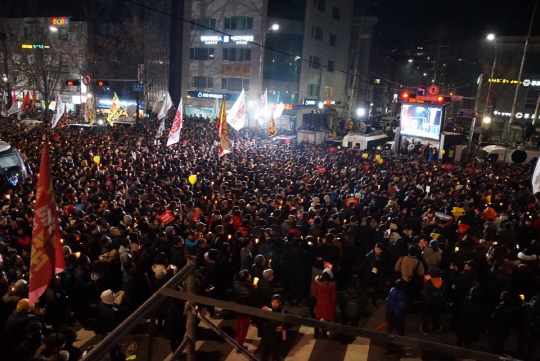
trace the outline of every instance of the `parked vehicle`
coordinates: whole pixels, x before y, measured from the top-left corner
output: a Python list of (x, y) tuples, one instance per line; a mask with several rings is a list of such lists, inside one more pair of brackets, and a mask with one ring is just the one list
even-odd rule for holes
[(0, 188), (5, 188), (10, 186), (14, 186), (23, 181), (27, 178), (27, 170), (20, 153), (16, 149), (12, 148), (10, 144), (2, 141), (0, 141)]
[(507, 148), (503, 146), (497, 145), (489, 145), (482, 148), (477, 157), (479, 161), (501, 162), (519, 164), (525, 164), (530, 162), (536, 159), (540, 156), (540, 150), (536, 149), (516, 148)]

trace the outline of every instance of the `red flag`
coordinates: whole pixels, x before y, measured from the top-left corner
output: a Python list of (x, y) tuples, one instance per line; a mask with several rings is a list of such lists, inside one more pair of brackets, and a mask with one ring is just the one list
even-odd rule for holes
[(30, 95), (29, 90), (24, 97), (23, 100), (21, 108), (22, 108), (22, 114), (25, 114), (28, 106), (29, 106), (31, 102), (30, 97)]
[(32, 110), (36, 107), (35, 106), (37, 99), (35, 91), (34, 91), (32, 97), (31, 108)]
[(44, 292), (48, 285), (52, 280), (54, 275), (63, 272), (66, 268), (62, 250), (54, 192), (52, 180), (51, 164), (48, 149), (48, 144), (45, 138), (44, 141), (37, 188), (32, 239), (29, 290), (29, 299), (30, 305), (34, 304)]

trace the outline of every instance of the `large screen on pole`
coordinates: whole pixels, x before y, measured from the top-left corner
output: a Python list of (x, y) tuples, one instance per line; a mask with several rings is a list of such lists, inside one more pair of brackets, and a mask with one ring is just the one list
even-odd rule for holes
[(406, 135), (431, 139), (438, 140), (440, 134), (443, 114), (442, 107), (410, 104), (402, 104), (401, 113), (401, 134)]

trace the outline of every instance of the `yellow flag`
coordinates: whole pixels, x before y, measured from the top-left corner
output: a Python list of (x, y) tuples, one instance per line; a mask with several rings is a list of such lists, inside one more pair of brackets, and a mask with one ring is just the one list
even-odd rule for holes
[(220, 149), (219, 158), (226, 154), (230, 152), (229, 145), (229, 140), (227, 124), (226, 117), (227, 119), (226, 111), (226, 107), (225, 98), (223, 100), (217, 121), (218, 129), (218, 135), (220, 138)]
[(115, 120), (121, 116), (127, 116), (127, 114), (125, 110), (121, 105), (118, 97), (116, 93), (114, 93), (113, 99), (109, 112), (107, 119), (108, 123), (112, 126)]
[(272, 113), (271, 118), (269, 124), (268, 132), (268, 136), (270, 137), (274, 136), (277, 132), (276, 126), (273, 114)]

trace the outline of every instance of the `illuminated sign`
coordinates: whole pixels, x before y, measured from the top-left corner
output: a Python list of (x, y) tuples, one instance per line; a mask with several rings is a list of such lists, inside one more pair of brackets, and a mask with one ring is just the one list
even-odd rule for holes
[(233, 36), (229, 35), (203, 35), (200, 37), (200, 41), (207, 45), (213, 45), (217, 44), (221, 42), (226, 43), (234, 42), (238, 45), (246, 44), (254, 41), (254, 35), (237, 35)]
[(317, 104), (317, 99), (313, 99), (305, 98), (303, 104), (305, 106), (316, 106)]
[(52, 18), (51, 21), (52, 26), (61, 27), (69, 25), (70, 22), (70, 18), (68, 17), (55, 17), (57, 18)]
[(488, 82), (493, 83), (510, 84), (518, 84), (518, 80), (514, 80), (502, 78), (490, 78), (489, 77)]
[(327, 105), (334, 105), (335, 103), (335, 101), (331, 100), (328, 100), (324, 101), (324, 104)]
[(540, 86), (540, 80), (535, 80), (525, 79), (522, 84), (524, 86)]
[(22, 44), (21, 47), (23, 49), (46, 49), (50, 48), (50, 46), (41, 44)]
[(218, 65), (218, 68), (217, 73), (220, 75), (235, 75), (239, 76), (250, 77), (252, 74), (252, 68), (251, 66), (243, 65)]
[[(535, 116), (533, 112), (533, 114), (527, 113), (517, 112), (514, 116), (518, 119), (535, 119)], [(494, 111), (493, 113), (494, 115), (498, 115), (504, 117), (511, 117), (511, 113), (509, 112), (504, 112)]]
[[(291, 110), (295, 109), (294, 105), (292, 104), (283, 104), (284, 106), (284, 110)], [(269, 106), (270, 108), (275, 109), (279, 104), (274, 103), (270, 103)]]
[(188, 91), (188, 97), (190, 97), (202, 99), (221, 99), (225, 98), (225, 100), (235, 100), (238, 98), (239, 94), (217, 93), (213, 92), (195, 91)]

